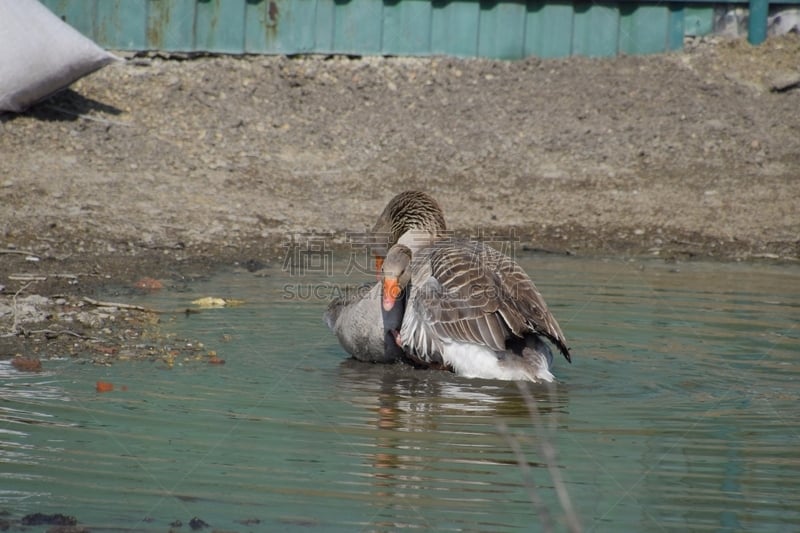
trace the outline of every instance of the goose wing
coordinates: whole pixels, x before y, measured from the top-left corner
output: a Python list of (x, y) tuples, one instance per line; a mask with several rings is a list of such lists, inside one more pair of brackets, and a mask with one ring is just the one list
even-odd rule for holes
[(413, 263), (414, 275), (417, 282), (412, 303), (414, 314), (421, 317), (424, 325), (417, 328), (424, 330), (427, 343), (419, 348), (429, 349), (436, 339), (485, 345), (496, 351), (506, 350), (506, 341), (513, 336), (521, 338), (530, 333), (536, 333), (549, 338), (570, 361), (570, 356), (562, 331), (532, 281), (517, 263), (507, 256), (480, 242), (453, 243), (443, 242), (429, 248), (416, 255)]

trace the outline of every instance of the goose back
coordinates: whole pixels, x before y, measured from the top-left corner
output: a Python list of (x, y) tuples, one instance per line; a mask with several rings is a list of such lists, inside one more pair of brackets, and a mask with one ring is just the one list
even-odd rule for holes
[(513, 259), (483, 243), (471, 241), (456, 242), (442, 241), (416, 252), (411, 261), (412, 277), (408, 307), (400, 334), (405, 349), (420, 358), (440, 358), (445, 344), (460, 343), (482, 345), (499, 354), (513, 348), (516, 341), (523, 343), (529, 335), (540, 335), (548, 338), (569, 361), (570, 356), (563, 333), (531, 279)]

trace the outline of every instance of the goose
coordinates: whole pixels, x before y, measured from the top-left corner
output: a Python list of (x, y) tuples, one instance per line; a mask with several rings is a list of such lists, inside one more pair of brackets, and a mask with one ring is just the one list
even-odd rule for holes
[[(381, 299), (381, 284), (375, 283), (370, 287), (346, 296), (335, 298), (329, 305), (323, 317), (328, 327), (336, 336), (341, 346), (354, 358), (361, 361), (377, 363), (392, 363), (404, 358), (402, 350), (393, 343), (393, 338), (388, 338), (382, 322)], [(411, 190), (399, 193), (389, 201), (373, 227), (376, 247), (376, 270), (380, 270), (382, 256), (386, 255), (385, 245), (390, 246), (399, 241), (413, 251), (430, 245), (447, 231), (442, 209), (434, 198), (424, 192)], [(397, 322), (397, 317), (388, 317), (393, 321)]]
[(552, 352), (542, 338), (547, 338), (572, 362), (564, 335), (532, 281), (512, 259), (482, 243), (444, 239), (446, 225), (440, 206), (431, 196), (418, 191), (406, 191), (393, 198), (378, 218), (373, 231), (386, 235), (390, 248), (380, 269), (382, 282), (374, 285), (365, 295), (333, 300), (325, 313), (325, 320), (345, 350), (358, 360), (383, 363), (405, 360), (417, 366), (450, 369), (463, 376), (513, 380), (553, 381), (554, 377), (549, 369), (553, 359)]
[(506, 255), (480, 242), (444, 240), (414, 252), (402, 244), (397, 244), (390, 249), (382, 266), (382, 309), (387, 353), (395, 353), (399, 347), (413, 363), (449, 369), (464, 377), (541, 382), (552, 382), (554, 377), (550, 370), (553, 360), (552, 352), (543, 337), (553, 343), (570, 363), (571, 356), (562, 331), (533, 282), (518, 264)]

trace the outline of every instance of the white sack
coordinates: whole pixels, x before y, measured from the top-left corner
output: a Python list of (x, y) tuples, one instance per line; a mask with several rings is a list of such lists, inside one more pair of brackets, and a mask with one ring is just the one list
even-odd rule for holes
[(61, 20), (36, 0), (0, 0), (0, 111), (22, 111), (31, 105), (66, 87), (78, 79), (117, 59)]

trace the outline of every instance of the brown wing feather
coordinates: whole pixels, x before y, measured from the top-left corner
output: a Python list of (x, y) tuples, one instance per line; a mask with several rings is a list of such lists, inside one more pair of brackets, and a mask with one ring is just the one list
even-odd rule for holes
[[(497, 270), (503, 286), (509, 290), (510, 294), (509, 302), (518, 315), (516, 320), (522, 320), (526, 326), (523, 330), (528, 329), (545, 336), (554, 343), (567, 359), (571, 360), (565, 338), (561, 329), (555, 318), (550, 312), (542, 296), (530, 278), (517, 263), (503, 255)], [(512, 328), (515, 334), (519, 335), (519, 330)]]
[(522, 337), (530, 333), (537, 333), (550, 339), (569, 360), (570, 356), (561, 330), (532, 281), (513, 260), (490, 247), (477, 242), (443, 242), (422, 251), (415, 256), (415, 279), (412, 284), (417, 283), (416, 308), (424, 310), (427, 335), (459, 341), (483, 344), (497, 351), (506, 349), (506, 342), (511, 336)]

